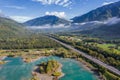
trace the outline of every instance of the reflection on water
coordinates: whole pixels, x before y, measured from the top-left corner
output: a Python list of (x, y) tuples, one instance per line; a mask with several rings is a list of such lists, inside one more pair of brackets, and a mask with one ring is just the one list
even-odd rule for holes
[(61, 80), (96, 80), (95, 76), (91, 73), (83, 68), (77, 61), (70, 59), (62, 59), (57, 57), (51, 56), (50, 57), (42, 58), (32, 63), (24, 63), (20, 57), (14, 58), (6, 58), (5, 60), (9, 61), (8, 63), (4, 64), (0, 70), (0, 80), (28, 80), (32, 77), (31, 73), (35, 65), (46, 61), (49, 60), (56, 60), (63, 64), (62, 70), (64, 74), (65, 72), (65, 76), (60, 79)]

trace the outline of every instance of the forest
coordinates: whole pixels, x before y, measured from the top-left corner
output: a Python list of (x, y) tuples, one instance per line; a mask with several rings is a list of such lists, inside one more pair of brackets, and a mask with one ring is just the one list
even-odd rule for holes
[[(86, 53), (87, 54), (88, 54), (102, 61), (103, 62), (104, 62), (113, 66), (120, 70), (120, 54), (113, 51), (115, 49), (113, 48), (112, 47), (110, 52), (109, 52), (105, 50), (102, 48), (98, 47), (96, 43), (100, 42), (98, 43), (103, 44), (104, 44), (104, 43), (109, 41), (101, 40), (96, 40), (95, 42), (95, 39), (91, 39), (91, 40), (88, 38), (84, 38), (86, 39), (82, 38), (83, 40), (80, 41), (74, 40), (68, 37), (69, 38), (62, 38), (59, 36), (57, 36), (58, 39), (66, 43), (71, 45), (80, 50)], [(112, 43), (116, 41), (110, 41), (108, 42), (112, 42)]]
[(32, 49), (47, 48), (60, 47), (60, 44), (59, 44), (52, 40), (47, 37), (40, 34), (28, 34), (30, 35), (26, 35), (23, 37), (18, 37), (4, 38), (0, 38), (0, 49)]

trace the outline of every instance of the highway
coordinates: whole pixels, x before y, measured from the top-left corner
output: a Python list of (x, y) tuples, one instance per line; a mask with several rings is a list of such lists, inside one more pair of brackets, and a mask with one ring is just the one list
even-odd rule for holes
[(89, 55), (88, 55), (85, 53), (79, 50), (78, 50), (71, 46), (67, 44), (55, 39), (50, 37), (50, 39), (54, 40), (55, 41), (68, 48), (80, 54), (90, 60), (97, 64), (102, 66), (109, 70), (110, 71), (120, 76), (120, 71), (117, 69), (107, 64), (106, 64), (99, 60)]

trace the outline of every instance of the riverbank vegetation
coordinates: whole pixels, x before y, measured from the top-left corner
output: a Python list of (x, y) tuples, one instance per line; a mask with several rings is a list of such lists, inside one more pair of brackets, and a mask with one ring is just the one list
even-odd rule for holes
[(40, 58), (40, 57), (47, 56), (56, 56), (64, 58), (73, 58), (77, 56), (78, 54), (68, 49), (66, 49), (63, 47), (59, 47), (57, 48), (51, 48), (37, 49), (23, 49), (17, 50), (19, 49), (15, 50), (0, 50), (0, 54), (1, 52), (0, 56), (15, 57), (22, 57), (24, 62), (29, 62), (27, 63), (32, 62)]

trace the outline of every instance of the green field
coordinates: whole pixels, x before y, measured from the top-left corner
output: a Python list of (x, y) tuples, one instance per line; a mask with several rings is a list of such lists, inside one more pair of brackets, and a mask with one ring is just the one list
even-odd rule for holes
[(81, 39), (77, 37), (65, 36), (60, 36), (61, 39), (63, 39), (76, 42), (83, 41)]
[(115, 53), (120, 54), (120, 45), (117, 50), (115, 47), (117, 45), (113, 44), (98, 44), (96, 45), (106, 51)]
[[(106, 43), (100, 44), (101, 43), (92, 42), (88, 42), (89, 44), (93, 43), (91, 44), (97, 44), (97, 48), (98, 47), (104, 50), (105, 51), (109, 52), (110, 54), (111, 52), (116, 54), (120, 54), (120, 46), (117, 47), (119, 48), (116, 48), (116, 44), (112, 44), (108, 43), (110, 44)], [(87, 40), (85, 39), (87, 38), (78, 37), (80, 38), (73, 36), (75, 37), (67, 36), (60, 36), (61, 39), (74, 42), (79, 42)], [(87, 41), (94, 40), (98, 40), (95, 38), (88, 38)]]

